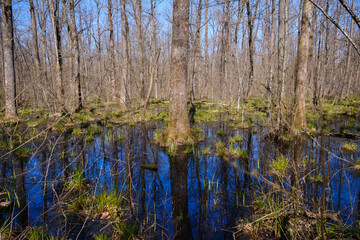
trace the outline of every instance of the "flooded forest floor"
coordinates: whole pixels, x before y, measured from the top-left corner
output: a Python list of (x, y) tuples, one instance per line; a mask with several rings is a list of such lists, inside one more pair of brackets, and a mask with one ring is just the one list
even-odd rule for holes
[(336, 239), (343, 238), (360, 240), (360, 95), (338, 103), (324, 99), (316, 109), (307, 103), (307, 128), (299, 135), (292, 134), (287, 127), (291, 121), (291, 111), (285, 112), (281, 132), (277, 127), (276, 109), (269, 108), (266, 101), (259, 99), (248, 101), (238, 106), (204, 99), (196, 101), (192, 127), (199, 137), (196, 143), (186, 146), (171, 145), (166, 147), (159, 145), (161, 133), (166, 128), (168, 119), (168, 101), (163, 99), (153, 100), (143, 115), (141, 105), (122, 107), (115, 103), (90, 102), (79, 112), (56, 114), (39, 109), (18, 108), (19, 118), (11, 121), (0, 116), (0, 239), (235, 239)]

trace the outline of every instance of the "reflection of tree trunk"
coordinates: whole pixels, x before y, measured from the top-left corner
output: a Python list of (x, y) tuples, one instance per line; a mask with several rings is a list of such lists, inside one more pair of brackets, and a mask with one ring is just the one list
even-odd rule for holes
[[(115, 191), (118, 190), (119, 184), (119, 174), (120, 176), (119, 170), (118, 153), (119, 155), (118, 144), (120, 143), (115, 143), (117, 144), (113, 144), (112, 160), (113, 162), (113, 171), (114, 185), (113, 187)], [(102, 148), (105, 154), (105, 146), (104, 141), (105, 143), (105, 138), (103, 134), (102, 139), (103, 145), (104, 147)], [(105, 160), (105, 157), (104, 158)]]
[(180, 150), (179, 153), (174, 159), (170, 160), (170, 173), (171, 191), (172, 199), (173, 219), (174, 223), (175, 239), (193, 239), (192, 232), (188, 210), (188, 155)]
[[(145, 193), (146, 189), (145, 182), (145, 169), (141, 167), (140, 168), (140, 175), (139, 173), (140, 181), (140, 208), (141, 208), (140, 212), (144, 214), (145, 212)], [(141, 157), (140, 155), (141, 161), (141, 165), (147, 164), (146, 163), (146, 133), (147, 135), (145, 126), (141, 126), (141, 152), (140, 150)]]
[[(293, 170), (291, 178), (291, 185), (294, 192), (297, 193), (297, 191), (295, 191), (299, 189), (299, 168), (301, 161), (302, 163), (302, 159), (304, 144), (304, 140), (302, 136), (294, 136), (293, 145), (293, 159), (292, 157), (293, 162), (292, 167), (293, 167), (292, 171)], [(298, 203), (298, 199), (295, 199), (295, 207), (297, 206), (296, 204)]]
[(359, 189), (358, 200), (358, 206), (357, 211), (356, 222), (356, 226), (358, 230), (360, 227), (360, 191)]
[(126, 181), (126, 197), (129, 201), (130, 205), (131, 203), (131, 198), (132, 196), (131, 191), (132, 183), (131, 164), (131, 151), (129, 143), (129, 134), (128, 129), (126, 129), (124, 130), (125, 156), (125, 171), (126, 177), (125, 175)]
[[(244, 165), (246, 173), (247, 172), (251, 172), (250, 166), (250, 162), (249, 159), (251, 158), (252, 150), (252, 133), (250, 129), (249, 132), (247, 144), (247, 151), (249, 155), (249, 158), (247, 158)], [(249, 189), (249, 200), (251, 203), (252, 196), (251, 194), (253, 193), (252, 189), (252, 185), (251, 178), (249, 174), (244, 174), (244, 184), (243, 189)]]
[(326, 204), (326, 188), (327, 184), (326, 169), (325, 155), (324, 144), (324, 136), (321, 136), (321, 144), (320, 157), (320, 161), (322, 176), (322, 185), (321, 202), (320, 206), (321, 218), (321, 231), (322, 239), (325, 239), (325, 231), (326, 231), (325, 227), (326, 221), (325, 223), (324, 215)]
[(28, 224), (28, 208), (26, 202), (25, 181), (23, 171), (23, 162), (21, 159), (17, 159), (17, 158), (13, 156), (11, 157), (13, 170), (14, 175), (13, 176), (15, 184), (15, 189), (17, 197), (17, 200), (20, 206), (19, 207), (19, 219), (21, 223), (22, 226), (27, 226)]

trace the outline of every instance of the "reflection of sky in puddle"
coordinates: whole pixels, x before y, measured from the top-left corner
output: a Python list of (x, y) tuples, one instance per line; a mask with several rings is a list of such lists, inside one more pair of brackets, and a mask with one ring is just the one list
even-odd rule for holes
[[(95, 192), (114, 189), (116, 182), (119, 190), (125, 193), (126, 185), (126, 163), (125, 136), (121, 143), (114, 147), (109, 137), (98, 135), (91, 144), (76, 138), (72, 140), (65, 145), (63, 136), (55, 147), (56, 137), (50, 137), (52, 143), (45, 152), (38, 152), (29, 160), (24, 163), (26, 196), (29, 210), (29, 221), (32, 226), (42, 224), (43, 208), (43, 176), (46, 171), (47, 188), (46, 201), (47, 222), (55, 222), (60, 219), (53, 213), (58, 212), (59, 206), (53, 206), (57, 201), (53, 190), (62, 183), (67, 171), (74, 170), (77, 165), (82, 164), (78, 162), (84, 157), (85, 177), (90, 179)], [(245, 174), (236, 171), (226, 162), (215, 156), (215, 150), (211, 149), (213, 154), (209, 156), (201, 155), (201, 149), (197, 149), (189, 154), (188, 171), (188, 208), (193, 235), (195, 239), (221, 238), (232, 238), (231, 230), (239, 217), (247, 216), (244, 209), (237, 206), (245, 201), (248, 205), (249, 192), (258, 190), (257, 186), (245, 186)], [(132, 188), (133, 198), (137, 204), (135, 208), (141, 218), (145, 218), (145, 213), (141, 214), (141, 210), (147, 212), (150, 221), (154, 221), (154, 206), (156, 210), (157, 231), (174, 236), (174, 227), (172, 223), (172, 208), (170, 174), (170, 160), (165, 151), (145, 141), (141, 127), (132, 127), (127, 129), (131, 156), (130, 160), (132, 165)], [(325, 137), (325, 146), (332, 154), (324, 154), (330, 160), (326, 170), (327, 175), (332, 176), (326, 190), (329, 200), (328, 209), (338, 210), (339, 199), (343, 218), (348, 217), (348, 224), (354, 223), (360, 187), (359, 178), (349, 169), (343, 171), (338, 170), (349, 165), (343, 162), (333, 156), (341, 156), (340, 149), (342, 139)], [(243, 137), (243, 141), (234, 145), (247, 150), (250, 156), (249, 169), (256, 169), (261, 173), (269, 170), (269, 159), (273, 159), (277, 151), (276, 146), (264, 138), (264, 133), (261, 129), (254, 135), (245, 130), (232, 131), (224, 123), (212, 123), (202, 126), (206, 141), (200, 144), (200, 148), (212, 146), (212, 138), (222, 138), (226, 146), (230, 145), (227, 139), (237, 133)], [(314, 141), (308, 140), (303, 153), (317, 159), (313, 164), (315, 169), (311, 176), (315, 175), (322, 170), (316, 169), (320, 164), (320, 151)], [(305, 197), (312, 199), (321, 197), (321, 184), (313, 183), (306, 178)], [(158, 171), (151, 171), (140, 168), (140, 164), (152, 164), (154, 160), (158, 166)], [(141, 208), (141, 183), (145, 178), (145, 209)], [(7, 161), (6, 176), (11, 177), (11, 161)], [(148, 128), (147, 135), (152, 143), (154, 128)], [(67, 163), (60, 157), (65, 148), (68, 153)], [(217, 132), (220, 126), (224, 131), (223, 136), (218, 136)], [(145, 154), (141, 152), (141, 144), (146, 144), (146, 150)], [(291, 156), (290, 148), (280, 151)], [(42, 161), (43, 158), (49, 159), (51, 155), (52, 163)], [(360, 156), (358, 151), (353, 158), (357, 160)], [(241, 169), (245, 168), (244, 163), (238, 162)], [(257, 184), (258, 180), (252, 179), (252, 183)], [(346, 159), (350, 160), (350, 155), (345, 155)], [(68, 168), (64, 170), (64, 166), (69, 164)], [(118, 135), (118, 129), (113, 135)], [(244, 198), (242, 192), (247, 193)], [(342, 181), (340, 194), (340, 181)], [(5, 165), (1, 165), (2, 171)]]

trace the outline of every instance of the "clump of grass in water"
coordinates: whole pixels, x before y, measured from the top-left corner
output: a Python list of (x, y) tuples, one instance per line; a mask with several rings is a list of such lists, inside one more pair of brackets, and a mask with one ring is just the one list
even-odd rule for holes
[(29, 233), (27, 237), (28, 240), (52, 240), (55, 238), (51, 235), (47, 235), (44, 231), (42, 227), (34, 227), (32, 228), (31, 228)]
[(96, 235), (94, 235), (94, 239), (97, 240), (107, 240), (110, 238), (108, 236), (100, 233)]
[(289, 161), (288, 160), (287, 158), (281, 155), (277, 157), (272, 161), (271, 165), (274, 171), (277, 173), (283, 174), (287, 170)]
[(178, 148), (178, 147), (175, 143), (171, 143), (168, 149), (167, 153), (171, 156), (175, 156), (177, 152)]
[(342, 150), (349, 153), (356, 152), (357, 150), (357, 144), (354, 142), (346, 142), (341, 146), (341, 150)]
[(130, 223), (124, 222), (116, 222), (113, 226), (114, 230), (116, 235), (120, 237), (120, 239), (137, 239), (138, 235), (138, 231), (134, 225)]
[(202, 151), (202, 154), (205, 155), (210, 155), (211, 154), (210, 149), (209, 147), (205, 147)]
[(248, 157), (247, 154), (247, 150), (242, 150), (241, 148), (235, 147), (231, 144), (229, 148), (229, 153), (232, 157), (240, 159), (246, 159)]
[(160, 145), (161, 146), (165, 146), (167, 141), (166, 142), (166, 138), (164, 132), (158, 129), (157, 128), (154, 134), (154, 141)]
[(82, 129), (80, 128), (74, 128), (72, 132), (73, 134), (77, 135), (82, 134)]
[(82, 168), (76, 168), (73, 174), (68, 181), (65, 182), (65, 186), (67, 190), (71, 190), (77, 192), (78, 192), (86, 188), (86, 180), (84, 176), (83, 175), (84, 172)]
[(217, 142), (216, 145), (216, 156), (221, 157), (225, 157), (227, 155), (227, 151), (222, 141), (221, 140)]
[(360, 174), (360, 159), (357, 159), (356, 163), (353, 168), (356, 172)]

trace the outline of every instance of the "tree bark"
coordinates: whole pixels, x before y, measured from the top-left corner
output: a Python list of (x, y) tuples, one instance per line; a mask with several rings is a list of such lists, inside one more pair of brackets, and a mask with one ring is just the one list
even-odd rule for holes
[(301, 33), (299, 41), (298, 51), (297, 56), (295, 87), (295, 97), (294, 114), (292, 126), (296, 128), (305, 128), (306, 126), (305, 104), (306, 92), (306, 83), (308, 75), (308, 61), (310, 45), (311, 26), (312, 12), (312, 6), (309, 0), (304, 0), (302, 19)]
[(129, 81), (130, 63), (129, 65), (130, 60), (129, 51), (129, 26), (126, 14), (126, 0), (120, 0), (121, 21), (121, 25), (122, 47), (122, 78), (120, 91), (121, 91), (120, 97), (121, 103), (125, 105), (127, 101), (127, 96), (126, 85)]
[(113, 35), (114, 33), (113, 27), (112, 12), (112, 0), (108, 0), (108, 14), (109, 30), (110, 50), (110, 77), (111, 93), (111, 97), (113, 101), (116, 100), (116, 86), (115, 59), (114, 37)]
[(14, 51), (14, 36), (13, 21), (12, 0), (3, 0), (1, 6), (2, 4), (2, 12), (3, 34), (3, 48), (4, 74), (5, 82), (4, 80), (5, 100), (5, 117), (10, 118), (17, 117), (16, 98), (16, 81), (15, 74)]
[(140, 90), (140, 95), (141, 103), (144, 104), (145, 100), (145, 88), (144, 71), (145, 67), (144, 48), (144, 38), (142, 28), (142, 5), (141, 0), (136, 0), (136, 9), (135, 14), (136, 12), (135, 22), (136, 20), (137, 34), (138, 47), (139, 57), (139, 70)]
[(37, 72), (40, 70), (40, 58), (38, 44), (37, 27), (35, 11), (33, 0), (29, 0), (30, 13), (31, 17), (32, 35), (32, 45), (34, 58)]
[(75, 68), (75, 81), (77, 88), (77, 111), (81, 110), (83, 107), (82, 97), (81, 86), (81, 78), (80, 73), (81, 69), (80, 54), (79, 39), (75, 18), (75, 5), (74, 0), (69, 0), (70, 20), (70, 24), (72, 41), (73, 45), (72, 48), (74, 52), (73, 53), (75, 61), (74, 60)]
[(287, 28), (288, 14), (288, 4), (287, 0), (279, 0), (279, 33), (278, 52), (279, 56), (278, 73), (278, 109), (277, 124), (279, 129), (282, 124), (282, 120), (284, 116), (284, 107), (283, 105), (285, 97), (285, 72), (286, 68), (287, 48), (287, 38), (288, 26)]
[(275, 0), (272, 0), (271, 13), (270, 41), (269, 42), (270, 46), (269, 47), (269, 70), (268, 89), (268, 100), (270, 107), (273, 103), (273, 99), (272, 94), (273, 96), (272, 88), (274, 80), (274, 51), (275, 31)]
[(55, 76), (56, 96), (57, 100), (60, 105), (64, 105), (64, 92), (63, 71), (62, 49), (61, 36), (61, 30), (59, 16), (59, 0), (49, 0), (50, 9), (51, 13), (51, 19), (53, 27), (53, 31), (55, 52), (55, 72), (56, 78)]
[(189, 38), (189, 0), (174, 0), (173, 5), (172, 39), (170, 76), (171, 89), (171, 93), (169, 107), (169, 121), (167, 131), (168, 140), (180, 144), (184, 144), (184, 143), (190, 135), (190, 125), (187, 113), (186, 89), (188, 60)]
[[(196, 95), (195, 90), (195, 83), (198, 82), (197, 76), (198, 66), (198, 60), (200, 53), (201, 55), (200, 42), (200, 32), (202, 13), (201, 15), (202, 9), (202, 0), (199, 0), (197, 12), (196, 25), (195, 33), (195, 37), (193, 51), (192, 73), (191, 76), (191, 96), (194, 101)], [(201, 89), (199, 87), (199, 95), (201, 95), (200, 93)]]
[(35, 69), (33, 73), (33, 79), (36, 79), (34, 85), (33, 83), (35, 102), (37, 108), (39, 106), (39, 102), (37, 96), (38, 96), (36, 87), (42, 83), (38, 80), (41, 80), (41, 73), (40, 58), (38, 44), (37, 27), (35, 11), (33, 0), (29, 0), (29, 4), (31, 20), (32, 34), (32, 46), (33, 54), (35, 62)]

